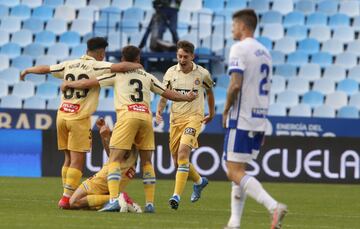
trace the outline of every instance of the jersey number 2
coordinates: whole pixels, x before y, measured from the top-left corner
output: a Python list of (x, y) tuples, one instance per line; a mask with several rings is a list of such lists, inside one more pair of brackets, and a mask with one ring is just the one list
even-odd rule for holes
[(132, 101), (137, 102), (142, 102), (143, 100), (143, 91), (142, 93), (143, 86), (141, 81), (137, 79), (131, 79), (130, 81), (130, 85), (135, 85), (136, 83), (137, 87), (136, 86), (135, 90), (137, 93), (136, 97), (135, 95), (131, 95), (130, 97)]
[(270, 68), (269, 65), (265, 64), (262, 64), (260, 68), (260, 71), (263, 76), (264, 76), (260, 82), (259, 89), (259, 94), (263, 96), (264, 96), (268, 95), (269, 91), (266, 87), (266, 85), (268, 82), (268, 77), (270, 72)]

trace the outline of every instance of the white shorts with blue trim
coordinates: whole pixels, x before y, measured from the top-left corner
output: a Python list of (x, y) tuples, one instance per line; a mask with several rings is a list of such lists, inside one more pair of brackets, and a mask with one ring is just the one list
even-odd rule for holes
[(259, 153), (262, 142), (264, 136), (264, 132), (252, 131), (238, 129), (232, 128), (228, 128), (225, 135), (224, 146), (223, 159), (226, 161), (248, 163), (252, 160), (256, 159)]

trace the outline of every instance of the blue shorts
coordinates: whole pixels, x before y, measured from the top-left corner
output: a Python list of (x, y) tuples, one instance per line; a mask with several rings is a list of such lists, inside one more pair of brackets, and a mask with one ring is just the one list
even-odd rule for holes
[(256, 159), (259, 153), (262, 142), (264, 136), (264, 132), (252, 131), (243, 130), (239, 129), (235, 129), (229, 128), (226, 132), (224, 143), (224, 149), (223, 156), (225, 161), (239, 162), (246, 163), (250, 162), (251, 160)]

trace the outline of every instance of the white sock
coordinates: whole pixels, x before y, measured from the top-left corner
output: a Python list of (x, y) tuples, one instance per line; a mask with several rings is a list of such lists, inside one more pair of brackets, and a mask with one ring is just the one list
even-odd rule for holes
[(237, 186), (236, 183), (232, 182), (231, 201), (231, 215), (229, 220), (227, 226), (232, 227), (240, 227), (241, 219), (245, 203), (246, 198), (246, 194), (245, 192), (241, 192), (241, 188), (238, 184)]
[(257, 201), (257, 202), (261, 204), (271, 212), (271, 211), (275, 209), (277, 205), (277, 201), (274, 200), (264, 189), (260, 183), (257, 179), (251, 176), (247, 175), (246, 175), (241, 179), (240, 184), (241, 188), (245, 191), (247, 195), (248, 195)]
[(197, 185), (198, 185), (202, 184), (202, 180), (203, 182), (202, 177), (200, 177), (200, 178), (197, 182), (193, 182)]

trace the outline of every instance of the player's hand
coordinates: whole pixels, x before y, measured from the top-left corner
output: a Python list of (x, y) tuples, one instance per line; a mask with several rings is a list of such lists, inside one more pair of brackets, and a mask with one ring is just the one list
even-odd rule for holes
[(60, 87), (61, 91), (64, 92), (68, 89), (68, 81), (63, 81), (63, 82)]
[(214, 114), (209, 114), (201, 121), (205, 124), (206, 124), (210, 122), (214, 117)]
[(25, 76), (27, 75), (27, 71), (25, 70), (21, 72), (20, 76), (20, 80), (23, 81), (25, 80)]
[(99, 130), (103, 125), (104, 127), (105, 123), (104, 119), (101, 117), (96, 120), (96, 125)]
[(186, 94), (187, 98), (187, 101), (190, 102), (196, 99), (198, 95), (199, 94), (195, 93), (192, 89), (190, 92)]
[(156, 122), (158, 125), (162, 123), (163, 121), (162, 113), (158, 111), (156, 113)]
[(223, 114), (222, 115), (222, 124), (223, 128), (226, 128), (226, 123), (228, 115), (228, 111), (224, 110)]
[(110, 126), (108, 126), (104, 124), (100, 129), (99, 132), (101, 136), (101, 137), (110, 139), (110, 135), (111, 131), (109, 127)]

